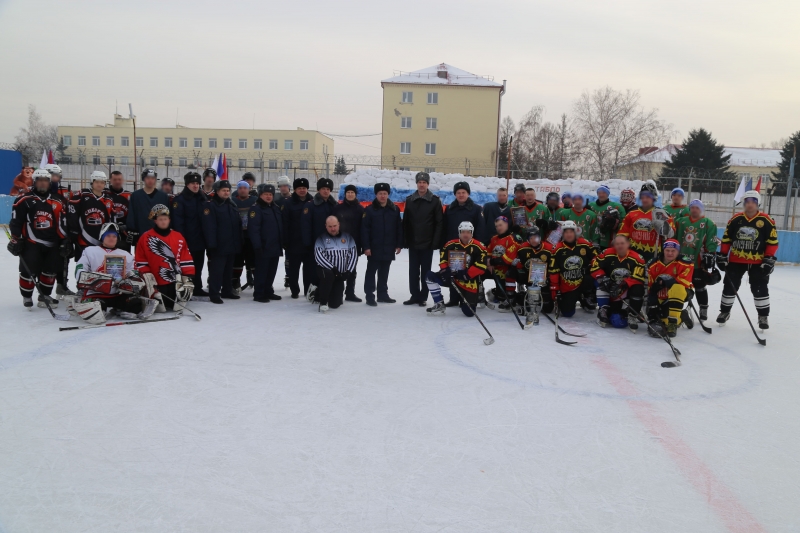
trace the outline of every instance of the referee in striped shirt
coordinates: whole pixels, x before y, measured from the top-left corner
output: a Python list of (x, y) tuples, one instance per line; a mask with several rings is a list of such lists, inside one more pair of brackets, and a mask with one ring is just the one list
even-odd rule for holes
[(354, 274), (358, 255), (356, 244), (354, 240), (349, 234), (340, 232), (340, 224), (338, 218), (330, 215), (326, 220), (326, 231), (316, 239), (314, 250), (314, 254), (317, 265), (317, 272), (320, 283), (315, 294), (315, 301), (319, 303), (319, 312), (325, 313), (330, 309), (336, 309), (342, 305), (346, 280)]

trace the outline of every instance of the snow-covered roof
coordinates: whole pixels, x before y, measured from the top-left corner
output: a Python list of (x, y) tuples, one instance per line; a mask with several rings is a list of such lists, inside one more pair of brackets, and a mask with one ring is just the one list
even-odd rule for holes
[(394, 76), (390, 78), (382, 80), (382, 83), (427, 84), (458, 85), (463, 86), (502, 87), (502, 83), (498, 83), (494, 81), (493, 77), (477, 75), (454, 67), (445, 63), (441, 63), (427, 68), (411, 72), (396, 71)]
[[(732, 147), (725, 147), (725, 155), (731, 155), (729, 165), (734, 166), (776, 167), (781, 159), (780, 150), (775, 149)], [(670, 160), (671, 158), (682, 145), (678, 144), (670, 144), (663, 147), (645, 154), (640, 155), (631, 160), (630, 163), (652, 162), (653, 163), (664, 163)]]

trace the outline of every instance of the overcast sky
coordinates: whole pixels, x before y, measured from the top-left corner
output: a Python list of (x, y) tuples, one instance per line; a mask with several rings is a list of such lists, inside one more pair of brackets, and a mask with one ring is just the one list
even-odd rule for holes
[[(445, 62), (474, 73), (509, 81), (501, 112), (517, 120), (533, 105), (545, 105), (547, 120), (556, 121), (582, 91), (609, 85), (617, 89), (639, 89), (644, 106), (659, 108), (661, 117), (676, 126), (679, 141), (691, 128), (705, 127), (729, 147), (768, 143), (800, 129), (800, 8), (795, 1), (600, 1), (594, 0), (489, 2), (472, 0), (330, 1), (96, 1), (0, 0), (0, 141), (11, 141), (26, 120), (27, 104), (35, 104), (48, 124), (89, 125), (111, 122), (117, 100), (121, 111), (131, 102), (141, 126), (174, 126), (177, 112), (182, 126), (218, 128), (303, 128), (343, 134), (368, 134), (381, 132), (381, 80), (392, 76), (394, 70), (410, 71)], [(376, 154), (380, 137), (336, 139), (337, 153)]]

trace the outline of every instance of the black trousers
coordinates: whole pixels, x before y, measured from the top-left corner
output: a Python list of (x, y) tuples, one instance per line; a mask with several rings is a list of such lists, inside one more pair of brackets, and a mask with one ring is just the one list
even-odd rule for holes
[(708, 306), (708, 300), (707, 283), (709, 279), (709, 275), (707, 271), (695, 265), (692, 281), (692, 284), (694, 288), (695, 297), (699, 305), (706, 307)]
[(315, 301), (322, 305), (328, 305), (330, 308), (335, 309), (341, 306), (343, 301), (345, 282), (344, 277), (340, 273), (317, 266), (316, 273), (319, 284), (315, 294)]
[(109, 298), (97, 298), (101, 305), (101, 307), (104, 311), (109, 308), (113, 308), (119, 312), (138, 313), (143, 310), (143, 302), (141, 298), (127, 294), (119, 294)]
[(313, 256), (313, 251), (309, 252), (297, 253), (288, 253), (286, 258), (289, 263), (288, 272), (291, 295), (297, 295), (300, 293), (299, 282), (300, 271), (302, 266), (303, 280), (303, 293), (306, 294), (309, 286), (315, 276), (316, 263)]
[(392, 260), (376, 260), (369, 256), (364, 283), (364, 289), (367, 301), (371, 301), (375, 300), (376, 282), (376, 273), (377, 275), (377, 294), (378, 298), (388, 298), (388, 278)]
[(409, 264), (409, 288), (412, 299), (419, 302), (426, 302), (429, 294), (426, 282), (427, 277), (431, 270), (431, 266), (434, 250), (418, 250), (409, 248), (408, 252)]
[(237, 288), (241, 286), (241, 274), (245, 267), (249, 274), (246, 279), (249, 280), (254, 274), (256, 266), (254, 249), (246, 231), (242, 233), (242, 245), (241, 252), (235, 255), (232, 278), (233, 277), (232, 283), (233, 287)]
[[(345, 293), (347, 295), (354, 295), (354, 292), (356, 283), (357, 273), (354, 266), (354, 269), (347, 278), (346, 282)], [(356, 264), (357, 267), (357, 261)]]
[(57, 284), (66, 287), (68, 280), (69, 262), (70, 258), (62, 258), (61, 267), (56, 274), (56, 278)]
[(204, 267), (206, 251), (205, 248), (198, 248), (194, 249), (190, 248), (190, 253), (192, 256), (195, 269), (195, 275), (192, 276), (192, 280), (196, 290), (201, 290), (203, 286), (202, 281), (202, 275)]
[[(48, 247), (42, 244), (25, 241), (20, 255), (19, 268), (19, 283), (20, 291), (23, 297), (31, 297), (35, 286), (33, 277), (37, 277), (39, 281), (43, 295), (51, 295), (58, 271), (63, 269), (63, 258), (59, 255), (59, 246)], [(23, 259), (30, 270), (29, 273), (23, 265)]]
[(744, 274), (747, 273), (751, 292), (753, 296), (756, 309), (759, 316), (768, 316), (770, 311), (770, 305), (768, 285), (769, 280), (769, 276), (761, 266), (760, 264), (728, 263), (723, 281), (723, 288), (722, 299), (720, 308), (721, 312), (730, 312), (735, 300), (735, 292), (739, 289)]
[(158, 291), (164, 296), (163, 301), (164, 305), (167, 310), (173, 310), (174, 306), (174, 301), (176, 298), (176, 283), (169, 283), (171, 284), (158, 285), (156, 286)]
[(215, 254), (209, 257), (209, 263), (208, 267), (209, 271), (208, 290), (211, 297), (220, 296), (220, 294), (228, 296), (232, 294), (232, 275), (234, 258), (234, 254), (222, 255)]
[(254, 294), (254, 298), (260, 298), (267, 297), (274, 294), (273, 284), (278, 268), (280, 256), (268, 256), (266, 252), (259, 250), (254, 253), (255, 257)]
[(587, 297), (594, 288), (594, 280), (587, 274), (583, 279), (581, 285), (575, 289), (561, 294), (559, 303), (558, 303), (560, 315), (566, 317), (570, 317), (574, 315), (577, 303), (582, 299)]

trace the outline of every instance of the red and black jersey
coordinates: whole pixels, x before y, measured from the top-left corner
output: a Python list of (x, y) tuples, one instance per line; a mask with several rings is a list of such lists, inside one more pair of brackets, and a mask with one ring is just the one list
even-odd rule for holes
[(179, 280), (182, 275), (191, 276), (195, 274), (194, 262), (184, 238), (179, 232), (172, 230), (161, 231), (157, 228), (153, 228), (141, 235), (137, 243), (135, 251), (135, 268), (142, 273), (152, 273), (156, 280), (157, 285), (164, 285), (174, 283)]
[(592, 263), (591, 270), (591, 275), (595, 279), (605, 276), (609, 277), (613, 282), (618, 283), (624, 281), (630, 287), (639, 284), (643, 284), (645, 280), (645, 261), (639, 254), (633, 251), (629, 251), (625, 257), (620, 257), (613, 248), (608, 248), (598, 255)]
[(553, 250), (548, 270), (550, 281), (550, 286), (559, 290), (563, 293), (578, 289), (589, 272), (595, 253), (592, 244), (584, 238), (579, 238), (571, 245), (561, 241)]
[[(466, 245), (462, 244), (459, 239), (454, 239), (445, 244), (440, 253), (440, 268), (444, 269), (448, 269), (454, 272), (461, 270), (467, 270), (467, 274), (470, 279), (466, 282), (459, 280), (453, 280), (461, 289), (471, 293), (477, 293), (478, 289), (478, 277), (486, 272), (486, 258), (487, 254), (486, 250), (480, 242), (476, 240), (472, 240)], [(457, 264), (456, 260), (463, 261), (463, 264)]]
[[(646, 211), (640, 208), (628, 212), (624, 219), (618, 232), (618, 235), (625, 235), (631, 240), (631, 249), (649, 259), (658, 253), (657, 244), (659, 239), (653, 217), (654, 208), (647, 209)], [(673, 218), (669, 218), (668, 223), (674, 228)]]
[(42, 244), (48, 247), (59, 245), (61, 240), (67, 238), (67, 223), (66, 210), (62, 201), (56, 196), (49, 192), (45, 194), (33, 193), (26, 193), (18, 197), (12, 208), (12, 216), (9, 225), (9, 229), (12, 235), (17, 238), (24, 238), (31, 242)]
[(720, 252), (726, 256), (730, 251), (729, 260), (732, 263), (760, 264), (765, 256), (775, 258), (778, 248), (777, 230), (774, 222), (768, 214), (760, 212), (750, 219), (742, 212), (733, 216), (729, 221), (725, 229)]
[(89, 190), (84, 189), (77, 196), (72, 198), (70, 202), (70, 232), (77, 237), (80, 246), (100, 245), (99, 236), (103, 224), (112, 221), (111, 213), (113, 205), (113, 199), (104, 192), (99, 197)]
[(498, 273), (500, 278), (504, 279), (505, 273), (513, 260), (513, 258), (516, 254), (516, 250), (521, 244), (513, 233), (508, 232), (504, 235), (494, 235), (490, 240), (487, 249), (488, 254), (493, 258), (498, 257), (503, 259), (503, 265), (495, 266), (495, 271)]
[(129, 203), (131, 192), (124, 189), (116, 190), (110, 187), (103, 192), (112, 199), (111, 216), (111, 220), (118, 224), (126, 224), (129, 207)]
[[(690, 263), (678, 260), (673, 261), (669, 263), (665, 263), (661, 260), (657, 260), (648, 268), (648, 276), (649, 286), (652, 287), (656, 280), (661, 276), (668, 276), (674, 279), (676, 283), (683, 285), (687, 289), (692, 287), (692, 281), (694, 266)], [(657, 296), (659, 300), (664, 300), (668, 299), (668, 289), (661, 289)]]

